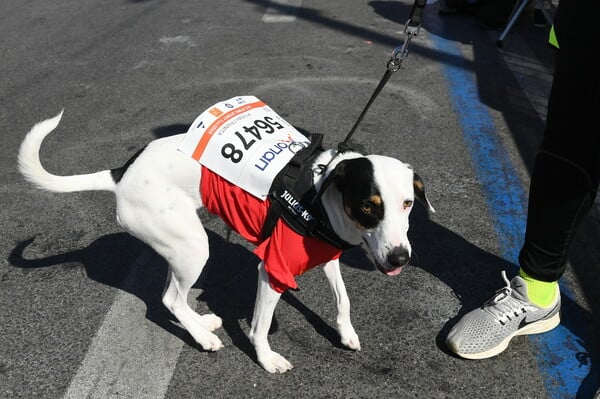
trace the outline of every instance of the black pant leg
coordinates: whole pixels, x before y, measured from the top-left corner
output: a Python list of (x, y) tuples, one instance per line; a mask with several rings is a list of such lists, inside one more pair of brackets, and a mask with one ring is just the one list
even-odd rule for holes
[[(557, 51), (553, 82), (548, 104), (548, 112), (543, 141), (535, 161), (531, 179), (525, 240), (519, 256), (520, 266), (532, 277), (546, 281), (556, 281), (565, 270), (569, 247), (575, 232), (581, 221), (592, 205), (597, 194), (600, 178), (600, 85), (600, 68), (595, 60), (594, 51), (599, 34), (598, 24), (582, 25), (575, 8), (581, 12), (582, 5), (575, 2), (565, 2), (565, 12), (561, 13), (562, 1), (559, 6), (560, 29), (557, 33), (561, 48)], [(563, 36), (560, 32), (569, 32)]]

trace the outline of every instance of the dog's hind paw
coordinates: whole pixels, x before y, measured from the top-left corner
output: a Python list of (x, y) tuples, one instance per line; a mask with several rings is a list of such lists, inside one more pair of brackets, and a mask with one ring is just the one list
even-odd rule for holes
[(341, 342), (344, 346), (348, 348), (356, 351), (360, 351), (361, 349), (359, 338), (353, 328), (351, 331), (346, 331), (344, 332), (340, 331), (341, 338)]
[(293, 368), (292, 364), (285, 358), (276, 352), (270, 351), (270, 353), (259, 357), (258, 361), (267, 372), (272, 373), (284, 373), (289, 370)]

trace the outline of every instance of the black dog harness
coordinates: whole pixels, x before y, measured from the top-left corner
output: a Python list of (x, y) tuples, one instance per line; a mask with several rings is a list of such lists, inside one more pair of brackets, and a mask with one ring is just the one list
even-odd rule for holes
[[(313, 171), (312, 166), (317, 156), (324, 151), (322, 144), (323, 135), (319, 134), (312, 134), (310, 145), (300, 150), (278, 174), (275, 178), (270, 188), (269, 193), (271, 204), (261, 232), (261, 236), (263, 240), (270, 236), (278, 219), (282, 218), (289, 227), (297, 233), (306, 237), (314, 237), (340, 249), (345, 249), (355, 246), (340, 238), (333, 230), (326, 213), (319, 199), (322, 193), (316, 191), (313, 182)], [(327, 186), (324, 181), (323, 188)]]

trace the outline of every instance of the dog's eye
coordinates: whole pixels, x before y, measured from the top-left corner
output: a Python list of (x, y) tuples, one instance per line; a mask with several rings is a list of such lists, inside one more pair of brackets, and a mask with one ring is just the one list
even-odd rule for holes
[(413, 201), (411, 200), (405, 200), (403, 203), (403, 208), (406, 209), (410, 208), (413, 204)]
[(369, 203), (363, 203), (361, 206), (361, 210), (362, 212), (367, 214), (371, 214), (373, 210), (373, 205)]

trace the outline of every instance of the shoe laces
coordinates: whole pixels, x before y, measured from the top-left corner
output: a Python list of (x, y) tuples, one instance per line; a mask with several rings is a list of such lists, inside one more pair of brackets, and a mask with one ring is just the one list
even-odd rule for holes
[(524, 302), (516, 298), (512, 294), (513, 290), (504, 270), (501, 274), (506, 286), (498, 290), (492, 298), (482, 305), (481, 309), (492, 315), (497, 323), (504, 325), (514, 317), (516, 317), (532, 309), (536, 309)]

